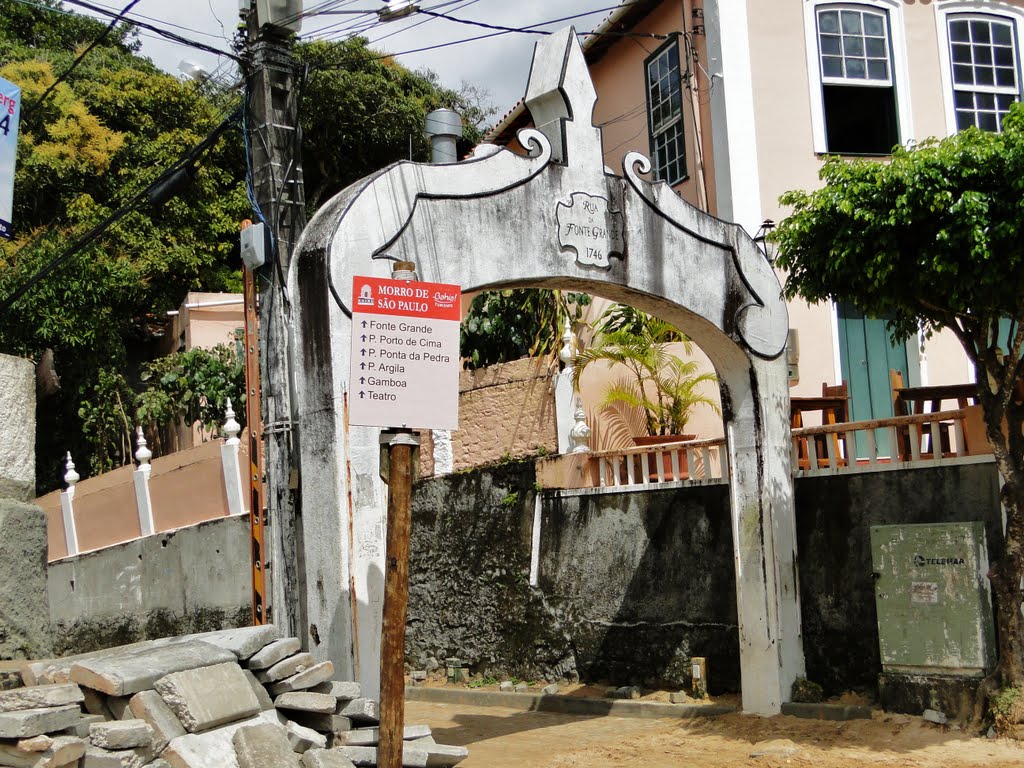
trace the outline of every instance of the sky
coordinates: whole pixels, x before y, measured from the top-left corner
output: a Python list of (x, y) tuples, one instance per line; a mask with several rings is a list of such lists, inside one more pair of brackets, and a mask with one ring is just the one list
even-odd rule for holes
[[(380, 22), (373, 12), (386, 6), (382, 0), (304, 0), (304, 11), (371, 11), (367, 14), (323, 14), (303, 19), (301, 37), (338, 39), (360, 31), (376, 49), (394, 54), (406, 68), (433, 70), (445, 86), (458, 89), (464, 81), (486, 91), (497, 110), (492, 122), (509, 110), (524, 95), (534, 43), (540, 36), (533, 34), (511, 33), (423, 52), (413, 50), (492, 33), (492, 30), (419, 14), (395, 21)], [(594, 30), (621, 0), (420, 0), (418, 7), (466, 20), (520, 28), (580, 14), (588, 15), (535, 27), (550, 32), (571, 24), (580, 32)], [(239, 0), (141, 0), (128, 15), (173, 31), (216, 48), (227, 50), (239, 22)], [(143, 30), (141, 53), (165, 70), (178, 74), (178, 63), (185, 59), (214, 72), (220, 62), (230, 66), (230, 60), (163, 40)], [(92, 0), (94, 4), (118, 10), (125, 4), (115, 0)], [(404, 0), (391, 0), (392, 7)]]

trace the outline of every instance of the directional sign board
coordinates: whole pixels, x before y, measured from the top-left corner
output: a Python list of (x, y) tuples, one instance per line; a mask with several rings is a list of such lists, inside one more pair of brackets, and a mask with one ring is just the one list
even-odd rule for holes
[(459, 356), (460, 286), (356, 276), (353, 285), (353, 321), (349, 420), (351, 425), (454, 430), (458, 428)]

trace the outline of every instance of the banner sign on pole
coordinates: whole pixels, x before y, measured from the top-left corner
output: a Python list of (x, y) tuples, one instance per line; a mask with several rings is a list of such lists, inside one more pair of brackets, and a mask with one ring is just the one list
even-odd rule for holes
[(8, 239), (12, 238), (13, 194), (17, 148), (17, 141), (21, 102), (21, 91), (19, 87), (0, 77), (0, 236)]
[(459, 351), (461, 288), (457, 285), (356, 276), (353, 285), (353, 322), (351, 359), (349, 423), (353, 425), (453, 430), (458, 428), (458, 405), (460, 360)]

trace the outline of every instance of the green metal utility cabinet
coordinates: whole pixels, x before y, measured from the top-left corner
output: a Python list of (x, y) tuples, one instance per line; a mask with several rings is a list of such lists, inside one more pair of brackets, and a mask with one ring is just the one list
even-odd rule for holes
[(872, 526), (870, 531), (881, 661), (884, 673), (943, 674), (981, 676), (996, 664), (991, 597), (987, 579), (988, 565), (985, 530), (982, 522), (936, 524)]

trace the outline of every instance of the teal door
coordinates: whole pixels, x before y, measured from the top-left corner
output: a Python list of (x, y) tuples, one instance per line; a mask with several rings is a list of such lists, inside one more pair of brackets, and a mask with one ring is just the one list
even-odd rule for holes
[[(850, 400), (850, 420), (858, 421), (890, 417), (894, 416), (889, 371), (893, 369), (902, 372), (905, 386), (911, 385), (906, 342), (891, 344), (884, 320), (866, 316), (852, 304), (842, 302), (838, 305), (840, 357), (842, 377), (848, 383)], [(892, 456), (887, 430), (875, 430), (878, 456)], [(856, 435), (856, 454), (859, 459), (868, 455), (867, 438), (859, 431)]]

